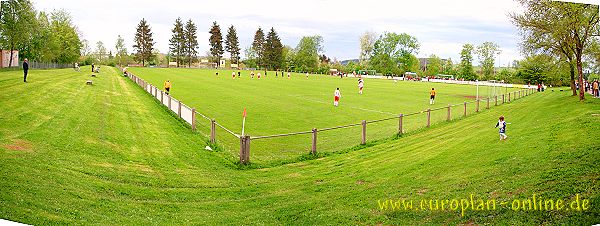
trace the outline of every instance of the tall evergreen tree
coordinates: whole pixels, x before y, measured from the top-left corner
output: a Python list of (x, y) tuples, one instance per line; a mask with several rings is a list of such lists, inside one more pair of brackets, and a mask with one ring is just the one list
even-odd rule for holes
[(192, 19), (188, 20), (185, 26), (184, 34), (185, 44), (185, 54), (187, 58), (188, 62), (188, 67), (192, 67), (191, 66), (193, 60), (196, 56), (198, 52), (197, 51), (198, 46), (197, 33), (197, 28), (195, 24), (190, 20)]
[(257, 57), (256, 62), (259, 67), (264, 65), (264, 50), (265, 38), (263, 30), (259, 27), (255, 34), (253, 43), (252, 44), (252, 48), (255, 53), (256, 53)]
[(266, 38), (265, 43), (263, 47), (264, 62), (266, 67), (270, 69), (274, 69), (281, 68), (284, 61), (283, 58), (283, 46), (280, 39), (274, 29), (275, 28), (271, 28)]
[(221, 33), (220, 28), (216, 21), (215, 21), (209, 32), (211, 35), (209, 39), (210, 45), (211, 45), (210, 52), (214, 60), (217, 65), (220, 63), (220, 59), (221, 59), (224, 52), (222, 44), (222, 37)]
[(233, 25), (229, 27), (228, 32), (226, 36), (226, 50), (230, 53), (232, 62), (236, 62), (237, 65), (239, 62), (240, 49), (238, 40), (237, 33)]
[(135, 44), (133, 46), (136, 52), (135, 58), (138, 62), (141, 61), (144, 67), (146, 62), (150, 61), (153, 57), (153, 45), (156, 43), (153, 41), (151, 29), (146, 20), (142, 19), (138, 25), (135, 36), (134, 40)]
[(175, 58), (177, 66), (178, 68), (184, 56), (185, 47), (185, 43), (184, 26), (181, 20), (181, 18), (177, 18), (175, 22), (174, 27), (172, 30), (172, 36), (170, 40), (169, 48), (170, 52), (170, 55)]

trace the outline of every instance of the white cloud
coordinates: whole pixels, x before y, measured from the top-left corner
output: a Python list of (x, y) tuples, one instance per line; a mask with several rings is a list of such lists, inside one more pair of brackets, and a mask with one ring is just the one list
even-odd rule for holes
[(103, 41), (108, 49), (114, 49), (117, 34), (123, 36), (131, 52), (135, 28), (141, 18), (146, 18), (151, 25), (158, 48), (161, 52), (167, 52), (173, 22), (178, 16), (185, 20), (191, 19), (197, 24), (200, 47), (199, 53), (204, 54), (208, 49), (208, 31), (213, 21), (218, 21), (224, 35), (229, 25), (234, 25), (238, 32), (242, 49), (250, 45), (255, 31), (259, 26), (266, 30), (274, 27), (286, 45), (295, 46), (302, 36), (318, 34), (324, 36), (326, 55), (340, 59), (357, 58), (359, 53), (359, 35), (365, 31), (370, 30), (380, 33), (386, 31), (411, 34), (421, 42), (420, 56), (435, 54), (442, 57), (457, 60), (462, 44), (467, 43), (479, 44), (484, 41), (490, 41), (498, 43), (504, 51), (500, 59), (506, 61), (520, 58), (517, 45), (519, 37), (507, 17), (508, 12), (520, 10), (518, 4), (512, 0), (457, 0), (453, 1), (433, 0), (407, 1), (358, 1), (324, 0), (284, 1), (273, 0), (251, 1), (236, 0), (222, 1), (204, 1), (174, 0), (170, 1), (142, 0), (125, 1), (119, 0), (106, 0), (93, 4), (88, 1), (67, 0), (35, 1), (37, 10), (50, 11), (55, 8), (63, 8), (72, 13), (75, 23), (93, 47), (97, 41)]

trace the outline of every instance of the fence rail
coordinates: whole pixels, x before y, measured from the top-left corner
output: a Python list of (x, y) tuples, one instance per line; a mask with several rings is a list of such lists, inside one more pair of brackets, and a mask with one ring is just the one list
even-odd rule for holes
[(303, 135), (312, 134), (311, 145), (311, 153), (316, 155), (317, 149), (317, 138), (319, 132), (323, 132), (354, 127), (360, 127), (361, 144), (366, 144), (367, 138), (367, 125), (377, 123), (394, 120), (398, 120), (397, 134), (401, 134), (405, 133), (405, 124), (404, 120), (408, 117), (417, 115), (426, 114), (427, 116), (426, 124), (422, 127), (430, 127), (432, 122), (431, 118), (432, 112), (447, 110), (446, 121), (451, 121), (453, 108), (463, 106), (462, 112), (458, 110), (458, 114), (462, 113), (462, 117), (468, 116), (468, 105), (474, 104), (475, 112), (480, 112), (481, 108), (481, 101), (485, 101), (485, 109), (490, 109), (490, 103), (493, 102), (495, 106), (513, 101), (520, 98), (533, 94), (535, 92), (532, 88), (526, 89), (522, 89), (507, 93), (486, 98), (478, 98), (458, 104), (448, 104), (447, 106), (424, 110), (381, 119), (368, 120), (364, 120), (359, 123), (350, 124), (319, 129), (315, 128), (309, 131), (305, 131), (289, 133), (258, 136), (241, 135), (234, 132), (207, 116), (196, 111), (196, 109), (188, 106), (167, 94), (160, 89), (131, 73), (127, 73), (127, 77), (159, 101), (166, 107), (191, 126), (194, 131), (197, 129), (197, 115), (207, 120), (210, 124), (210, 134), (208, 134), (211, 143), (217, 144), (216, 133), (217, 127), (223, 130), (240, 141), (240, 149), (239, 156), (241, 164), (246, 164), (250, 162), (250, 146), (252, 140), (264, 140)]

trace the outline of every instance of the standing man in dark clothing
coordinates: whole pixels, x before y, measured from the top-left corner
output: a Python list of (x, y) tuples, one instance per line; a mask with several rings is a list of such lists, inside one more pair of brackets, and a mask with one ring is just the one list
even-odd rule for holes
[(24, 82), (27, 82), (26, 78), (27, 78), (28, 71), (29, 69), (28, 60), (29, 59), (25, 58), (23, 64), (24, 80)]
[(95, 69), (94, 71), (95, 67), (95, 65), (93, 62), (91, 66), (92, 70), (92, 73), (94, 73)]

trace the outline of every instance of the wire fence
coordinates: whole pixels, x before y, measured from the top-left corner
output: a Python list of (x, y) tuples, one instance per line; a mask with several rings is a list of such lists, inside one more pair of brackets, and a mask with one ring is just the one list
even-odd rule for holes
[(261, 154), (252, 155), (255, 162), (270, 163), (284, 161), (298, 158), (305, 154), (314, 155), (318, 152), (336, 152), (359, 145), (364, 145), (371, 141), (386, 139), (394, 136), (429, 127), (436, 123), (456, 120), (487, 109), (525, 97), (534, 93), (534, 89), (520, 89), (500, 95), (472, 100), (457, 104), (449, 104), (445, 106), (409, 113), (402, 113), (392, 117), (363, 121), (349, 124), (322, 128), (312, 128), (297, 132), (256, 136), (238, 134), (202, 113), (167, 94), (162, 90), (131, 73), (125, 75), (168, 109), (191, 126), (192, 130), (197, 131), (209, 139), (210, 143), (221, 147), (234, 155), (238, 155), (239, 149), (239, 163), (244, 164), (250, 163), (250, 146), (254, 152)]
[[(75, 68), (74, 64), (70, 64), (52, 63), (44, 63), (40, 62), (30, 61), (29, 63), (28, 61), (29, 67), (29, 69), (56, 69), (71, 68)], [(19, 68), (22, 68), (23, 64), (22, 60), (18, 65)]]

